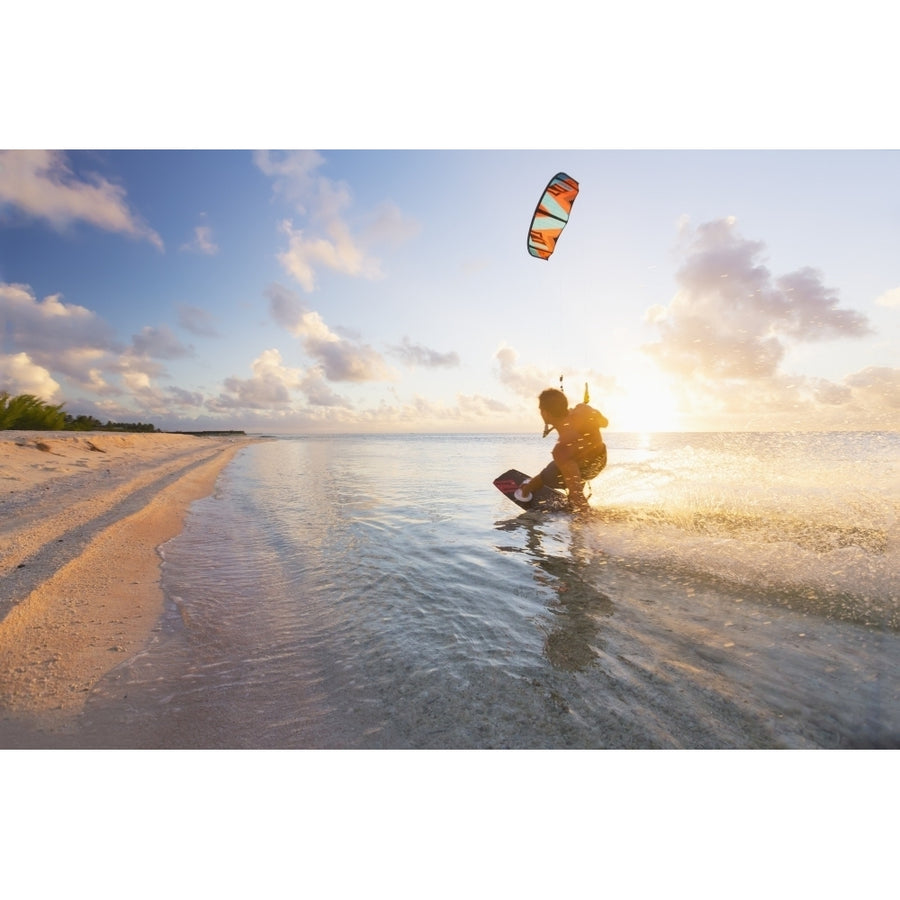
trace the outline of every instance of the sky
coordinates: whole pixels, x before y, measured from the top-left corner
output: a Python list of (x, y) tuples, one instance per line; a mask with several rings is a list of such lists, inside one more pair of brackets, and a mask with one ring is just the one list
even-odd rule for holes
[[(537, 427), (536, 396), (561, 382), (574, 404), (588, 385), (591, 400), (619, 431), (896, 429), (900, 419), (900, 153), (891, 151), (761, 150), (130, 150), (7, 150), (0, 152), (0, 390), (31, 394), (101, 420), (151, 422), (164, 429), (237, 429), (283, 433), (395, 431), (527, 431)], [(570, 221), (549, 261), (534, 259), (525, 248), (534, 206), (550, 177), (562, 170), (581, 184)]]
[[(503, 5), (462, 3), (440, 19), (441, 42), (391, 27), (402, 6), (341, 3), (305, 10), (302, 33), (288, 24), (278, 3), (261, 0), (254, 18), (224, 12), (211, 28), (199, 6), (162, 2), (141, 23), (141, 42), (114, 41), (115, 5), (88, 0), (85, 7), (11, 11), (18, 39), (0, 61), (8, 91), (0, 133), (0, 391), (36, 394), (76, 415), (152, 423), (166, 430), (240, 429), (252, 432), (528, 432), (540, 428), (536, 394), (561, 382), (573, 403), (588, 393), (615, 431), (896, 429), (900, 420), (900, 164), (891, 102), (895, 57), (890, 28), (860, 30), (843, 15), (805, 5), (762, 2), (740, 22), (740, 40), (712, 3), (636, 3), (585, 29), (562, 3), (549, 24), (540, 4), (524, 3), (513, 17)], [(543, 186), (560, 171), (581, 184), (569, 223), (549, 261), (528, 256), (525, 237)], [(340, 41), (310, 41), (312, 33), (340, 35)]]

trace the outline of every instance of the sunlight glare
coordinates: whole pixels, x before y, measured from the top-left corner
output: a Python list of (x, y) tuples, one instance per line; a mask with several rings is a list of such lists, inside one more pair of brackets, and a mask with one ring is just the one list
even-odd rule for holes
[(677, 402), (669, 387), (661, 376), (644, 374), (625, 381), (625, 396), (619, 399), (609, 414), (610, 427), (618, 431), (645, 433), (651, 433), (665, 431), (678, 431), (680, 424)]

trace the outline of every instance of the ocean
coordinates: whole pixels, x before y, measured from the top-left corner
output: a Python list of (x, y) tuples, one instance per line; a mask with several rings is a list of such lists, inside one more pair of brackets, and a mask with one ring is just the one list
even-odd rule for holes
[(221, 475), (214, 494), (192, 505), (183, 532), (161, 548), (167, 608), (147, 648), (96, 685), (78, 725), (79, 747), (439, 749), (865, 748), (900, 747), (900, 433), (621, 434), (608, 433), (608, 468), (593, 482), (590, 515), (522, 512), (491, 485), (495, 477), (512, 466), (533, 475), (548, 460), (553, 438), (525, 435), (359, 435), (282, 437), (245, 447)]

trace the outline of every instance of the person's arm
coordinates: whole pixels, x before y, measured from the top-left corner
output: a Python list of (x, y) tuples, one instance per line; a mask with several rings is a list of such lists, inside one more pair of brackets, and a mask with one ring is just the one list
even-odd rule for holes
[(540, 474), (530, 479), (525, 479), (515, 493), (515, 498), (524, 502), (528, 502), (536, 492), (540, 490), (543, 485), (543, 480)]

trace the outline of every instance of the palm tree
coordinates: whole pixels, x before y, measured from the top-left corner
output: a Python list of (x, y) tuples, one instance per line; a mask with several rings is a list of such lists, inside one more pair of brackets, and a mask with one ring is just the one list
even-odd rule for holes
[(3, 390), (0, 394), (0, 430), (61, 430), (65, 428), (66, 418), (63, 408), (64, 404), (52, 405), (31, 394), (23, 394), (13, 397)]

